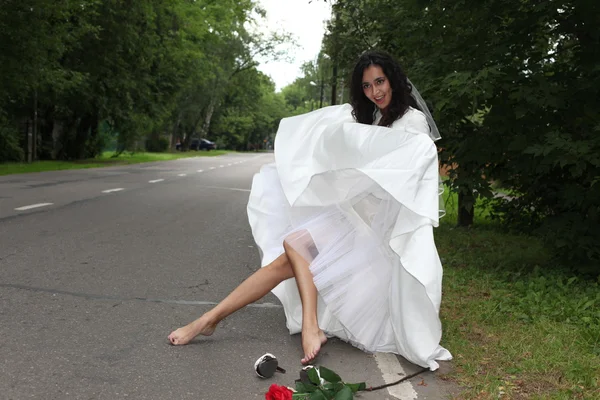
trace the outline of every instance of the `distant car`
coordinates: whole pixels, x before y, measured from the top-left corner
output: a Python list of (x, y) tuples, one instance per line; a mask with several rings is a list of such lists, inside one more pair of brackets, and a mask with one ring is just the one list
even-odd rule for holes
[(190, 150), (208, 150), (206, 151), (214, 150), (217, 148), (215, 143), (210, 141), (206, 139), (192, 139), (190, 143)]

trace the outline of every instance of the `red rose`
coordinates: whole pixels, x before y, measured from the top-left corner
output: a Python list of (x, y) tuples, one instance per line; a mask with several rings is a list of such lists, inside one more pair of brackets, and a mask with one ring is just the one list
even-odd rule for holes
[(292, 400), (292, 396), (293, 392), (285, 386), (281, 386), (274, 384), (272, 384), (269, 389), (269, 390), (265, 395), (265, 400)]

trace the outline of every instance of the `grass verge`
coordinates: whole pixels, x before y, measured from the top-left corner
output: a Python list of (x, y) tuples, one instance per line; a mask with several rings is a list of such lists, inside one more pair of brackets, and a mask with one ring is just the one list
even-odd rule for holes
[(203, 152), (153, 153), (139, 152), (141, 153), (122, 153), (117, 157), (113, 157), (115, 152), (105, 152), (98, 158), (74, 161), (37, 161), (31, 164), (25, 163), (0, 163), (0, 175), (6, 175), (24, 173), (38, 172), (73, 169), (95, 168), (143, 163), (150, 162), (165, 161), (183, 158), (196, 157), (202, 156), (206, 157), (222, 155), (229, 152), (225, 150), (214, 150), (216, 151)]
[(567, 268), (556, 264), (537, 238), (506, 233), (498, 226), (483, 219), (480, 213), (476, 226), (468, 229), (455, 227), (455, 202), (449, 201), (447, 205), (448, 214), (436, 232), (436, 241), (444, 267), (444, 293), (441, 315), (444, 328), (443, 345), (453, 353), (455, 369), (443, 378), (455, 381), (464, 389), (459, 399), (600, 399), (600, 281), (575, 275)]

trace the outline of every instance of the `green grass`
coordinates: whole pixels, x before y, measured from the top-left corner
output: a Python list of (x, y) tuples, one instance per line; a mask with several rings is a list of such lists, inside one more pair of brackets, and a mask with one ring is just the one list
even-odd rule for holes
[(97, 158), (77, 161), (37, 161), (31, 164), (23, 163), (0, 163), (0, 176), (4, 175), (37, 172), (73, 169), (95, 168), (113, 166), (125, 165), (150, 162), (154, 162), (201, 156), (206, 157), (222, 155), (229, 151), (221, 150), (207, 152), (203, 151), (197, 152), (159, 153), (123, 153), (114, 158), (114, 152), (105, 152)]
[(600, 399), (600, 282), (573, 275), (569, 269), (557, 264), (538, 239), (530, 236), (505, 233), (500, 227), (483, 219), (485, 210), (479, 212), (475, 228), (456, 228), (455, 200), (451, 197), (447, 205), (447, 214), (436, 233), (436, 241), (444, 266), (444, 293), (441, 316), (444, 327), (443, 345), (453, 353), (455, 369), (446, 377), (459, 383), (464, 389), (459, 399)]

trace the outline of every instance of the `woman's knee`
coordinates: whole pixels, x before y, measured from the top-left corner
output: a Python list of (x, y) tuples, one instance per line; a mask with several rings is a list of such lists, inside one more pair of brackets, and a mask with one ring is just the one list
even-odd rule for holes
[[(287, 236), (285, 238), (283, 242), (284, 249), (289, 250), (287, 249), (292, 249), (295, 247), (306, 247), (314, 243), (311, 235), (308, 230), (300, 230), (294, 232)], [(292, 248), (291, 243), (295, 243)]]
[(294, 254), (298, 253), (309, 262), (317, 256), (318, 252), (315, 245), (314, 240), (311, 234), (308, 230), (300, 230), (295, 232), (294, 232), (286, 237), (283, 242), (283, 247), (286, 254)]

